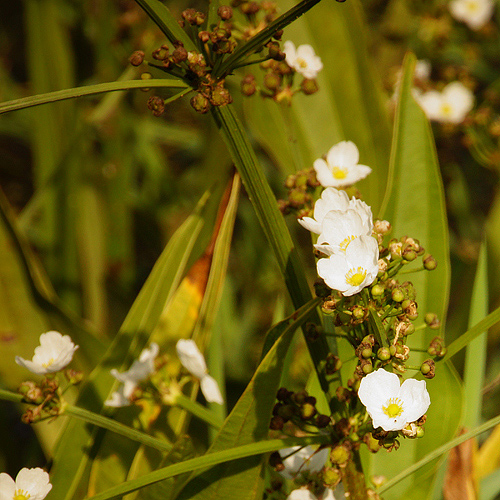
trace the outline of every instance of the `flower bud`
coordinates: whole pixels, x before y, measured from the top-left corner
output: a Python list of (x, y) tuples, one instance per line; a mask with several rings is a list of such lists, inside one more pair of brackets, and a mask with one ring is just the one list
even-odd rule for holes
[(301, 91), (306, 95), (311, 95), (317, 92), (318, 92), (319, 88), (316, 79), (308, 79), (304, 78), (301, 83)]
[(287, 389), (283, 387), (282, 387), (278, 389), (276, 397), (278, 401), (280, 401), (284, 402), (290, 399), (290, 398), (293, 393)]
[(435, 363), (432, 359), (428, 359), (422, 363), (420, 370), (422, 374), (425, 378), (431, 379), (434, 378), (435, 374)]
[(330, 375), (335, 373), (340, 370), (342, 366), (342, 362), (339, 357), (333, 354), (334, 353), (329, 353), (327, 356), (326, 360), (325, 371), (327, 375)]
[(411, 300), (404, 300), (402, 304), (403, 309), (409, 320), (415, 320), (418, 316), (417, 308), (417, 304), (415, 301)]
[(151, 96), (148, 100), (147, 105), (148, 109), (152, 110), (154, 116), (158, 117), (162, 115), (164, 113), (165, 109), (165, 103), (163, 99), (157, 96)]
[(282, 458), (278, 451), (271, 453), (269, 457), (269, 465), (277, 471), (282, 471), (285, 467), (283, 464)]
[(260, 9), (260, 7), (258, 3), (253, 1), (248, 1), (250, 2), (244, 2), (240, 7), (241, 10), (244, 14), (249, 15), (253, 15), (257, 13)]
[(83, 372), (81, 371), (76, 370), (72, 369), (69, 369), (65, 370), (64, 374), (66, 378), (70, 384), (75, 385), (79, 384), (83, 379)]
[(275, 90), (279, 88), (281, 84), (282, 80), (282, 77), (278, 74), (274, 72), (268, 72), (264, 77), (264, 86), (270, 90)]
[(424, 428), (420, 426), (418, 428), (417, 426), (416, 437), (418, 438), (422, 438), (424, 436), (425, 432)]
[(327, 297), (332, 293), (332, 289), (328, 287), (322, 278), (318, 278), (314, 283), (314, 287), (315, 293), (317, 297)]
[(382, 285), (378, 284), (377, 284), (371, 287), (371, 293), (372, 297), (376, 298), (377, 297), (383, 296), (385, 289)]
[(308, 395), (306, 391), (302, 390), (303, 391), (299, 391), (292, 394), (291, 398), (293, 402), (300, 406), (304, 404)]
[(392, 300), (399, 303), (399, 302), (403, 302), (405, 298), (404, 292), (400, 289), (402, 288), (396, 287), (398, 288), (394, 288), (391, 293)]
[(438, 314), (432, 313), (427, 313), (424, 318), (425, 323), (432, 329), (439, 329), (439, 328), (441, 324), (437, 315)]
[(313, 418), (316, 415), (317, 411), (314, 405), (313, 405), (309, 403), (305, 403), (300, 409), (300, 416), (302, 420), (309, 420)]
[(372, 434), (373, 433), (368, 433), (364, 435), (363, 440), (367, 446), (369, 450), (373, 453), (376, 453), (381, 447), (379, 440), (375, 439)]
[(344, 446), (339, 444), (331, 449), (330, 454), (330, 459), (332, 463), (337, 465), (341, 467), (346, 465), (349, 460), (351, 456), (351, 451)]
[(391, 357), (390, 351), (389, 348), (385, 347), (381, 347), (377, 352), (377, 358), (382, 361), (388, 361)]
[(340, 470), (336, 468), (333, 468), (329, 467), (331, 468), (326, 468), (323, 474), (323, 481), (325, 485), (332, 489), (336, 489), (334, 488), (340, 483), (342, 476)]
[(423, 257), (423, 264), (425, 269), (428, 270), (432, 270), (436, 269), (437, 265), (437, 262), (432, 255), (428, 254)]
[(175, 49), (172, 54), (172, 61), (177, 64), (186, 61), (188, 57), (188, 53), (184, 46), (178, 45)]
[(217, 13), (222, 20), (227, 20), (231, 19), (233, 15), (233, 11), (231, 7), (227, 5), (222, 5), (218, 8)]
[(273, 416), (270, 423), (269, 427), (271, 430), (275, 430), (279, 431), (283, 429), (284, 423), (285, 423), (283, 418), (279, 416)]
[(207, 113), (211, 107), (210, 104), (209, 100), (201, 94), (197, 92), (195, 96), (191, 98), (190, 103), (193, 108), (198, 112), (202, 114)]
[(217, 106), (224, 106), (232, 102), (232, 98), (229, 92), (226, 88), (221, 85), (218, 85), (213, 89), (210, 101), (212, 105)]
[(169, 49), (167, 45), (163, 45), (159, 48), (155, 49), (152, 53), (153, 60), (154, 59), (160, 61), (164, 61), (168, 59), (169, 55)]
[(388, 221), (384, 220), (375, 220), (374, 223), (374, 231), (379, 234), (383, 235), (387, 234), (392, 230), (392, 226), (391, 225)]
[(331, 417), (327, 415), (321, 414), (316, 415), (316, 420), (315, 425), (319, 428), (323, 428), (327, 427), (330, 423), (331, 421)]
[(444, 340), (444, 339), (438, 336), (434, 338), (433, 338), (431, 342), (427, 351), (429, 355), (439, 357), (439, 358), (444, 357), (447, 351)]
[(279, 416), (285, 421), (283, 422), (287, 422), (292, 419), (296, 412), (295, 407), (289, 404), (285, 404), (287, 405), (280, 405), (277, 409), (277, 416)]
[(417, 257), (417, 252), (411, 248), (406, 248), (408, 249), (403, 250), (402, 255), (403, 259), (408, 262), (410, 262), (416, 259)]
[(133, 52), (129, 59), (130, 64), (134, 66), (140, 66), (143, 62), (145, 57), (145, 53), (144, 52), (139, 50), (140, 51), (137, 51)]

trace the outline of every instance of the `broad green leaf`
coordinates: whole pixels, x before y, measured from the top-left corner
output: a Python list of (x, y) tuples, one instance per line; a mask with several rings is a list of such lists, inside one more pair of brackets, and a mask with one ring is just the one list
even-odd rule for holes
[[(483, 400), (483, 395), (482, 391), (484, 383), (487, 347), (487, 332), (485, 331), (467, 345), (464, 373), (465, 412), (464, 417), (463, 426), (467, 429), (475, 427), (481, 422), (481, 412)], [(480, 253), (474, 284), (470, 309), (469, 326), (473, 325), (482, 319), (487, 315), (489, 302), (486, 246), (483, 243)]]
[[(237, 446), (258, 442), (266, 438), (269, 430), (269, 424), (273, 407), (275, 402), (284, 360), (295, 331), (302, 324), (317, 305), (317, 301), (313, 300), (297, 312), (293, 322), (289, 324), (259, 365), (252, 379), (223, 425), (206, 455)], [(210, 500), (228, 500), (236, 497), (241, 500), (258, 498), (258, 493), (262, 491), (262, 476), (260, 472), (261, 457), (256, 456), (246, 459), (224, 463), (208, 470), (192, 479), (178, 496), (178, 500)]]
[[(428, 312), (435, 312), (441, 320), (443, 333), (449, 293), (449, 265), (448, 232), (443, 191), (431, 129), (423, 110), (419, 107), (412, 94), (413, 66), (416, 58), (410, 54), (406, 56), (394, 129), (388, 185), (380, 216), (390, 221), (393, 226), (392, 236), (397, 237), (405, 235), (415, 238), (438, 260), (438, 266), (435, 271), (406, 274), (403, 279), (412, 281), (416, 290), (420, 316)], [(440, 363), (436, 370), (436, 377), (427, 383), (431, 399), (431, 405), (427, 414), (426, 435), (420, 440), (405, 440), (398, 452), (398, 459), (394, 460), (392, 455), (378, 453), (372, 457), (372, 472), (389, 478), (399, 473), (410, 464), (427, 455), (442, 443), (446, 443), (455, 434), (461, 415), (461, 389), (456, 375), (450, 364)], [(418, 477), (410, 478), (385, 494), (387, 500), (399, 498), (427, 498), (432, 490), (432, 479), (429, 475), (436, 466), (431, 464), (418, 472)], [(408, 342), (411, 347), (426, 349), (430, 341), (438, 332), (427, 329), (412, 336)], [(409, 362), (418, 366), (423, 358), (413, 353)]]
[[(315, 159), (325, 155), (334, 144), (341, 140), (353, 140), (360, 150), (360, 163), (371, 166), (374, 172), (359, 184), (364, 198), (376, 212), (380, 206), (388, 166), (390, 146), (390, 129), (381, 82), (368, 57), (367, 41), (364, 35), (367, 29), (363, 17), (361, 2), (356, 0), (343, 3), (322, 2), (304, 16), (285, 29), (283, 40), (293, 40), (296, 45), (311, 44), (325, 65), (316, 78), (320, 89), (316, 94), (307, 96), (300, 93), (295, 94), (290, 107), (256, 95), (245, 100), (245, 110), (252, 132), (285, 174), (293, 173), (297, 169), (311, 168)], [(292, 0), (282, 0), (278, 3), (283, 10), (292, 6)], [(300, 75), (296, 75), (296, 84), (300, 83)]]
[[(102, 411), (104, 400), (108, 397), (115, 380), (109, 375), (109, 369), (127, 363), (138, 355), (157, 323), (164, 306), (172, 297), (185, 271), (185, 268), (204, 223), (204, 217), (209, 206), (209, 194), (205, 193), (196, 210), (174, 234), (156, 264), (128, 314), (115, 340), (104, 358), (92, 373), (88, 381), (82, 388), (78, 401), (78, 405), (97, 413)], [(80, 421), (70, 420), (58, 443), (51, 474), (54, 496), (63, 499), (70, 499), (79, 492), (83, 497), (83, 491), (79, 490), (81, 480), (88, 468), (91, 458), (89, 453), (94, 443), (95, 429)]]

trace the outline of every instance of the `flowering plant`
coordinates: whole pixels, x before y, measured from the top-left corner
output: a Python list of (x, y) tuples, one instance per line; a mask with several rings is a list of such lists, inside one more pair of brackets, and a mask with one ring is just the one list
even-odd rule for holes
[[(152, 0), (113, 3), (48, 0), (12, 6), (4, 20), (0, 114), (28, 108), (1, 121), (0, 140), (5, 166), (0, 171), (0, 269), (2, 380), (0, 398), (16, 405), (0, 405), (4, 423), (19, 411), (22, 423), (10, 425), (0, 445), (0, 500), (128, 498), (178, 500), (367, 500), (433, 499), (443, 480), (445, 499), (464, 489), (493, 488), (498, 470), (489, 450), (498, 448), (495, 432), (472, 455), (463, 447), (438, 464), (436, 458), (500, 423), (494, 397), (483, 403), (495, 389), (494, 338), (486, 346), (485, 331), (500, 319), (500, 310), (488, 311), (497, 301), (496, 257), (500, 247), (497, 200), (500, 149), (499, 46), (496, 5), (489, 1), (386, 2), (254, 1), (211, 2), (206, 9)], [(454, 354), (468, 351), (460, 374), (453, 368)], [(484, 233), (488, 235), (488, 255), (479, 251)], [(35, 432), (18, 431), (18, 425), (32, 425)], [(408, 46), (416, 50), (400, 61)]]

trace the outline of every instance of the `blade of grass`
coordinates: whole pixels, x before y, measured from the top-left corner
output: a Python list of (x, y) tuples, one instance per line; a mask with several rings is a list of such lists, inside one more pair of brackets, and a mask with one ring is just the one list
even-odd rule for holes
[(8, 101), (0, 104), (0, 114), (8, 112), (54, 102), (80, 97), (109, 92), (120, 91), (132, 89), (162, 88), (183, 89), (165, 101), (168, 102), (181, 97), (190, 90), (189, 86), (180, 80), (168, 79), (151, 79), (149, 80), (135, 80), (110, 82), (56, 91)]

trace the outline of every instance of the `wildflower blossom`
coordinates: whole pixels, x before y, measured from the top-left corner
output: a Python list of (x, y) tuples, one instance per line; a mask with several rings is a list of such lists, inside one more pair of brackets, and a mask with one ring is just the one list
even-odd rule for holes
[(286, 63), (292, 68), (303, 76), (308, 79), (312, 79), (316, 78), (318, 73), (323, 67), (320, 57), (316, 55), (312, 46), (307, 44), (301, 45), (296, 48), (294, 43), (291, 41), (285, 41), (283, 50), (286, 56)]
[(430, 404), (430, 400), (425, 381), (418, 381), (414, 379), (406, 379), (401, 386), (397, 375), (380, 368), (364, 377), (361, 381), (358, 393), (359, 398), (366, 407), (369, 414), (373, 421), (373, 428), (381, 427), (386, 431), (396, 431), (401, 430), (425, 414)]
[(316, 234), (321, 234), (323, 221), (326, 216), (332, 210), (344, 212), (350, 209), (355, 210), (362, 219), (367, 228), (368, 234), (371, 234), (373, 224), (371, 208), (362, 201), (355, 198), (350, 199), (345, 191), (336, 189), (332, 187), (328, 187), (321, 193), (321, 198), (317, 200), (314, 207), (313, 218), (309, 217), (304, 217), (298, 221), (303, 227)]
[(449, 5), (449, 9), (452, 16), (457, 20), (465, 23), (473, 30), (478, 30), (486, 24), (491, 18), (494, 8), (495, 2), (491, 0), (453, 0)]
[(367, 166), (358, 164), (359, 158), (359, 152), (357, 146), (351, 141), (342, 141), (330, 148), (326, 156), (326, 160), (321, 158), (316, 160), (313, 165), (318, 180), (323, 187), (341, 187), (351, 185), (363, 179), (371, 173), (371, 168)]
[(43, 500), (52, 488), (52, 486), (49, 481), (49, 474), (40, 468), (22, 468), (16, 476), (15, 482), (8, 473), (0, 473), (0, 500)]
[(340, 291), (345, 296), (351, 296), (373, 283), (378, 273), (378, 261), (379, 253), (377, 240), (371, 236), (361, 235), (349, 243), (344, 252), (334, 253), (327, 258), (322, 258), (318, 260), (317, 265), (318, 274), (330, 288)]
[(279, 450), (279, 453), (282, 458), (282, 462), (285, 468), (279, 473), (287, 479), (294, 479), (299, 473), (309, 472), (313, 473), (318, 472), (325, 466), (325, 463), (328, 458), (329, 452), (327, 447), (317, 451), (315, 447), (309, 445), (305, 447), (296, 446)]
[(434, 90), (426, 92), (420, 95), (417, 100), (430, 120), (433, 120), (441, 122), (457, 124), (462, 122), (474, 105), (474, 96), (471, 90), (466, 87), (460, 82), (456, 81), (448, 84), (441, 92)]
[(31, 361), (25, 359), (18, 356), (14, 357), (17, 364), (26, 368), (33, 373), (41, 375), (42, 374), (53, 373), (59, 371), (71, 362), (74, 353), (79, 346), (75, 345), (68, 335), (63, 335), (56, 331), (50, 331), (40, 335), (40, 345), (35, 348), (34, 355)]
[(123, 372), (119, 372), (115, 369), (111, 370), (110, 374), (123, 384), (113, 393), (108, 400), (104, 401), (106, 406), (115, 407), (120, 407), (129, 405), (131, 396), (140, 382), (146, 380), (155, 370), (154, 361), (159, 352), (159, 346), (155, 343), (151, 343), (150, 347), (143, 350), (138, 359), (134, 361), (129, 370)]
[(287, 500), (335, 500), (334, 492), (330, 488), (326, 488), (322, 495), (319, 498), (306, 488), (300, 488), (292, 491), (287, 498)]
[(209, 375), (204, 357), (193, 340), (189, 339), (182, 339), (177, 342), (176, 347), (177, 353), (182, 365), (194, 376), (200, 380), (200, 387), (205, 399), (209, 402), (214, 402), (219, 404), (223, 404), (223, 399), (220, 390), (216, 381)]
[(362, 235), (371, 236), (373, 225), (371, 217), (363, 219), (356, 210), (350, 209), (343, 212), (334, 210), (329, 212), (323, 220), (323, 229), (318, 239), (318, 244), (314, 247), (329, 256), (339, 251), (345, 253), (349, 244), (354, 240)]

